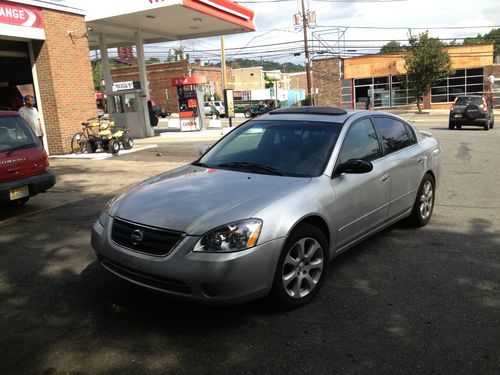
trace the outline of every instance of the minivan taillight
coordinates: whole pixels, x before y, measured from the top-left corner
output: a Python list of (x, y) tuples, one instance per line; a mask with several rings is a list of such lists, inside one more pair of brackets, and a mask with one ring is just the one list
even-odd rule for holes
[(453, 102), (450, 108), (450, 110), (454, 110), (454, 107), (458, 99), (458, 97), (456, 97)]

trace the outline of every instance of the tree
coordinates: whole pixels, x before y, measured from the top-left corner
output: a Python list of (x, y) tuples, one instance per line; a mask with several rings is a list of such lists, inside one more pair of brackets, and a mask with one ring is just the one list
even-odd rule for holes
[(152, 57), (146, 60), (146, 62), (147, 65), (153, 64), (157, 64), (160, 63), (160, 59), (156, 57)]
[(464, 45), (476, 44), (478, 43), (487, 42), (489, 41), (494, 43), (494, 56), (500, 55), (500, 28), (495, 28), (497, 29), (493, 29), (489, 32), (483, 35), (479, 34), (475, 37), (469, 38), (465, 38), (463, 42)]
[(384, 45), (380, 50), (380, 53), (392, 53), (397, 52), (404, 51), (404, 47), (398, 42), (393, 40)]
[(405, 67), (407, 71), (407, 80), (406, 85), (415, 95), (417, 99), (417, 105), (419, 113), (421, 112), (421, 99), (425, 93), (429, 92), (432, 86), (437, 82), (455, 73), (451, 65), (450, 57), (444, 48), (442, 42), (437, 38), (430, 38), (427, 31), (415, 36), (409, 35), (409, 44), (405, 58)]

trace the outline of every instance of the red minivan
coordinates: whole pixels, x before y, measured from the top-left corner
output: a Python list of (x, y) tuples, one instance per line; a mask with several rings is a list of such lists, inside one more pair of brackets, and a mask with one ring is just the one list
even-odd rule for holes
[(38, 138), (20, 116), (17, 112), (7, 111), (0, 111), (0, 206), (9, 204), (16, 205), (21, 205), (27, 202), (31, 196), (43, 192), (55, 185), (55, 175), (49, 169), (48, 157)]

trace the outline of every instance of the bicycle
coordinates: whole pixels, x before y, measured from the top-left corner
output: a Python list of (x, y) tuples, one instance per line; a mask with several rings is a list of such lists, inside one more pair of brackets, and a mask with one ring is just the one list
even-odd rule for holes
[(90, 123), (89, 121), (97, 119), (95, 118), (90, 118), (85, 122), (80, 123), (83, 127), (82, 131), (75, 134), (72, 138), (71, 142), (71, 146), (72, 152), (76, 154), (80, 154), (87, 151), (87, 147), (88, 141), (94, 137), (97, 133), (96, 129), (98, 130), (100, 126), (100, 118), (99, 121)]

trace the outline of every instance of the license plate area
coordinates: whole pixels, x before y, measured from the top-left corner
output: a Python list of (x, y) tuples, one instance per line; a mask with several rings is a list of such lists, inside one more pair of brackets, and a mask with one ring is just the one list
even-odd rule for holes
[(10, 199), (11, 201), (23, 198), (29, 196), (29, 188), (26, 184), (26, 186), (17, 187), (17, 188), (10, 189)]
[(461, 118), (462, 116), (462, 114), (455, 114), (454, 117), (457, 118)]

